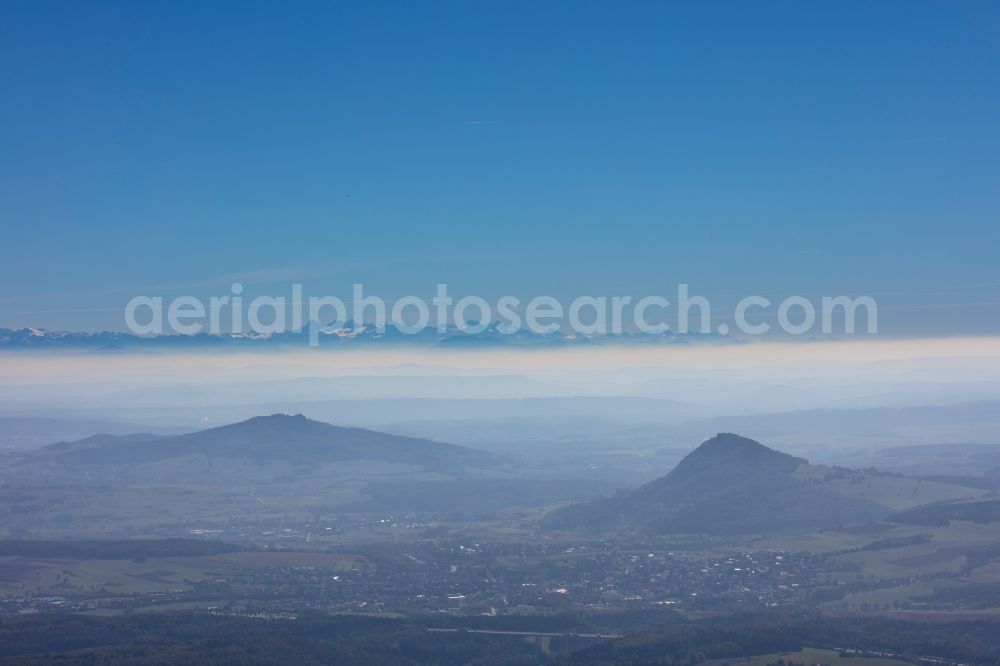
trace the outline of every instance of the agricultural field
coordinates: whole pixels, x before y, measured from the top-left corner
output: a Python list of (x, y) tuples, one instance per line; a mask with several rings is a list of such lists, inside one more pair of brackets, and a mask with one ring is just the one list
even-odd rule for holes
[(7, 557), (0, 558), (0, 598), (30, 595), (68, 596), (99, 594), (121, 596), (189, 591), (196, 582), (219, 580), (240, 572), (278, 568), (311, 568), (327, 571), (346, 571), (364, 564), (360, 558), (350, 555), (309, 552), (291, 552), (246, 551), (194, 557), (163, 557), (131, 559), (86, 559)]
[(954, 599), (951, 610), (958, 610), (972, 603), (980, 610), (1000, 606), (1000, 593), (994, 602), (981, 595), (963, 605), (962, 594), (976, 585), (1000, 583), (1000, 523), (979, 523), (952, 521), (947, 525), (900, 525), (884, 523), (852, 528), (761, 540), (752, 544), (756, 548), (806, 552), (828, 557), (830, 561), (848, 566), (830, 574), (822, 583), (840, 588), (845, 592), (821, 603), (823, 607), (842, 610), (857, 609), (905, 609), (911, 613), (922, 609), (940, 611), (931, 600)]

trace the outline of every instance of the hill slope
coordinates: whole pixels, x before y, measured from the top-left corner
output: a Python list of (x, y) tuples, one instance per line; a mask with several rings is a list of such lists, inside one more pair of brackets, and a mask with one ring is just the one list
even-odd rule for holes
[(141, 432), (149, 432), (167, 435), (183, 434), (191, 429), (155, 427), (134, 423), (79, 419), (63, 419), (24, 417), (0, 417), (0, 451), (19, 451), (36, 450), (54, 442), (75, 440), (101, 433), (112, 435), (124, 435)]
[(660, 533), (743, 534), (788, 532), (814, 529), (881, 518), (888, 514), (888, 508), (872, 502), (837, 494), (795, 477), (794, 472), (807, 461), (771, 449), (755, 441), (729, 433), (722, 433), (705, 442), (681, 461), (670, 473), (633, 491), (620, 493), (611, 498), (568, 507), (549, 514), (544, 521), (548, 527), (559, 529), (578, 529), (648, 531)]

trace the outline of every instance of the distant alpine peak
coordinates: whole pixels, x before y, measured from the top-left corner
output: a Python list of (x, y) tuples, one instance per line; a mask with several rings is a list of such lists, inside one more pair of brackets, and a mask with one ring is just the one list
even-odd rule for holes
[(714, 334), (658, 334), (635, 332), (595, 335), (565, 335), (558, 333), (535, 333), (528, 330), (510, 330), (499, 321), (477, 322), (471, 320), (462, 326), (448, 326), (445, 330), (429, 327), (413, 335), (389, 322), (381, 327), (371, 323), (349, 320), (342, 324), (338, 322), (324, 324), (317, 322), (297, 330), (262, 334), (248, 333), (201, 333), (193, 335), (167, 334), (156, 336), (142, 336), (124, 332), (107, 331), (95, 332), (51, 331), (40, 328), (0, 329), (0, 349), (73, 349), (87, 351), (104, 351), (111, 345), (122, 351), (189, 349), (246, 349), (252, 347), (301, 347), (308, 342), (312, 326), (318, 326), (325, 342), (319, 346), (382, 344), (402, 344), (432, 346), (450, 346), (456, 344), (507, 347), (523, 347), (561, 345), (702, 344), (738, 344), (736, 339)]

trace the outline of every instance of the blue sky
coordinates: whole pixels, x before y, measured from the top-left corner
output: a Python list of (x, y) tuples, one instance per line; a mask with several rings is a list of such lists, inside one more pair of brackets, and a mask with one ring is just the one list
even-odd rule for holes
[(678, 281), (721, 301), (745, 295), (877, 295), (882, 331), (908, 335), (994, 332), (1000, 322), (998, 205), (1000, 201), (1000, 4), (984, 2), (536, 3), (80, 3), (4, 2), (0, 10), (0, 326), (81, 329), (123, 328), (122, 307), (135, 294), (223, 293), (235, 277), (252, 293), (276, 293), (298, 280), (312, 293), (348, 294), (354, 281), (387, 298), (431, 294), (437, 282), (448, 282), (455, 294), (553, 296), (674, 293)]

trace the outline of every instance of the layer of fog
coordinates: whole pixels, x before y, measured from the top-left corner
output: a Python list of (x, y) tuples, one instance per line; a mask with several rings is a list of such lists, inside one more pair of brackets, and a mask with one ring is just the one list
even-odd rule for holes
[(558, 350), (440, 350), (389, 348), (354, 351), (335, 350), (119, 355), (17, 353), (0, 356), (0, 415), (127, 421), (161, 427), (206, 428), (265, 413), (290, 412), (340, 424), (378, 428), (491, 448), (521, 448), (567, 442), (626, 448), (689, 448), (718, 429), (752, 429), (751, 436), (769, 437), (788, 448), (833, 457), (832, 451), (887, 444), (962, 441), (1000, 442), (1000, 417), (991, 406), (948, 408), (936, 411), (901, 409), (1000, 399), (1000, 338), (951, 338), (915, 340), (865, 340), (834, 342), (765, 342), (748, 344), (578, 348)]

